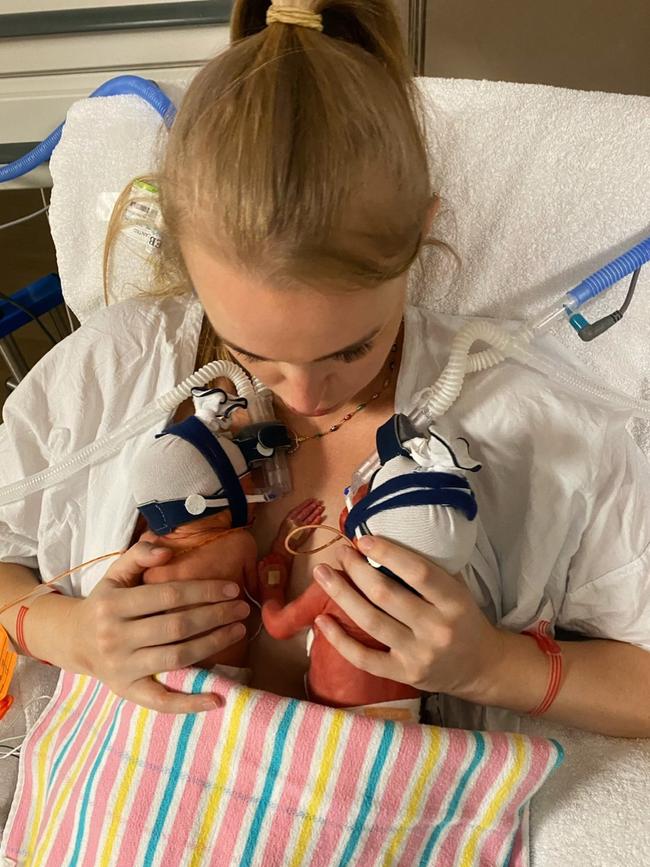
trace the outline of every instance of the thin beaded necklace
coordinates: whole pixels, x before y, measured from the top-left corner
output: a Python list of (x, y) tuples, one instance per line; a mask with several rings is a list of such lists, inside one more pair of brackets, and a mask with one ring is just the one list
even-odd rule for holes
[(328, 430), (309, 435), (301, 435), (289, 428), (289, 432), (294, 441), (294, 445), (289, 450), (289, 454), (294, 454), (300, 447), (305, 442), (322, 438), (337, 431), (355, 416), (364, 410), (367, 406), (381, 397), (392, 381), (396, 365), (395, 359), (398, 347), (397, 340), (393, 345), (389, 356), (388, 371), (380, 389), (372, 394), (370, 398), (364, 402), (358, 404), (355, 409), (348, 413), (338, 422), (330, 426)]

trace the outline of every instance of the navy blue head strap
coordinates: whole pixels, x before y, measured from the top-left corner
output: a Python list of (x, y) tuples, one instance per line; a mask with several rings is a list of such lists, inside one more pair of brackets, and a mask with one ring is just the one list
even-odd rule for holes
[[(196, 448), (209, 464), (221, 483), (221, 488), (209, 498), (214, 498), (223, 491), (223, 495), (228, 501), (232, 517), (232, 528), (241, 527), (247, 525), (248, 513), (248, 504), (241, 484), (228, 456), (213, 433), (195, 416), (190, 416), (185, 420), (166, 429), (157, 437), (172, 435), (181, 438)], [(199, 516), (190, 516), (185, 507), (185, 500), (176, 500), (163, 503), (149, 503), (138, 508), (147, 520), (151, 529), (159, 535), (169, 532), (178, 526), (223, 510), (219, 508), (208, 508)]]
[(385, 511), (408, 507), (436, 505), (450, 507), (462, 512), (468, 520), (473, 520), (477, 513), (477, 505), (469, 484), (465, 479), (452, 474), (437, 472), (418, 472), (398, 476), (387, 481), (365, 495), (350, 511), (345, 523), (345, 535), (352, 540), (357, 529), (368, 522), (372, 517)]

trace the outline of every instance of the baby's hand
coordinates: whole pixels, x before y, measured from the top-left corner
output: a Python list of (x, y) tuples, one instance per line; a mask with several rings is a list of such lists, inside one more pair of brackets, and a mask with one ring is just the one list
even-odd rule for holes
[[(302, 526), (313, 525), (320, 525), (324, 518), (325, 509), (322, 500), (311, 498), (304, 501), (295, 507), (289, 512), (280, 525), (277, 535), (272, 547), (273, 552), (282, 556), (290, 556), (285, 547), (285, 541), (290, 532)], [(300, 533), (295, 533), (290, 539), (291, 548), (296, 549), (303, 545), (313, 532), (313, 528), (309, 528)]]

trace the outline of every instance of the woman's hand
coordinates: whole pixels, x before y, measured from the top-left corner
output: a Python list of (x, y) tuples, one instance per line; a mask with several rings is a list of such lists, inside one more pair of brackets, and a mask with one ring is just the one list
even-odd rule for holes
[(317, 618), (316, 624), (338, 652), (355, 666), (374, 675), (409, 684), (427, 692), (441, 692), (481, 703), (499, 659), (503, 634), (485, 618), (462, 579), (449, 575), (426, 559), (384, 539), (366, 536), (358, 542), (359, 549), (400, 577), (421, 595), (416, 595), (368, 564), (366, 560), (349, 546), (340, 555), (341, 568), (367, 599), (333, 569), (323, 564), (314, 570), (314, 578), (360, 627), (389, 648), (388, 652), (367, 648), (347, 635), (332, 618), (325, 615)]
[(238, 585), (216, 580), (173, 581), (173, 573), (169, 584), (142, 585), (142, 573), (148, 568), (168, 563), (172, 556), (171, 550), (139, 542), (118, 559), (88, 597), (75, 605), (70, 614), (70, 627), (78, 668), (108, 685), (114, 693), (147, 708), (165, 713), (193, 713), (216, 708), (220, 703), (218, 696), (188, 695), (171, 692), (151, 677), (156, 673), (183, 668), (204, 659), (241, 639), (245, 633), (245, 626), (239, 622), (251, 611), (245, 601), (231, 601), (239, 592)]

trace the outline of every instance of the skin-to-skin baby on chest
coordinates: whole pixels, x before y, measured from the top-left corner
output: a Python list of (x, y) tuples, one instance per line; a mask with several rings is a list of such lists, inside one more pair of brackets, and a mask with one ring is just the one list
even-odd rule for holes
[[(353, 472), (373, 453), (376, 429), (392, 413), (392, 399), (382, 399), (358, 414), (337, 431), (322, 438), (305, 442), (289, 459), (294, 490), (287, 496), (257, 509), (254, 531), (261, 557), (269, 550), (281, 522), (289, 510), (307, 498), (313, 497), (322, 500), (325, 506), (324, 523), (338, 528), (340, 512), (344, 506), (343, 490), (350, 483)], [(304, 698), (304, 677), (308, 664), (305, 642), (306, 634), (302, 633), (286, 641), (277, 641), (261, 630), (250, 646), (250, 663), (254, 673), (253, 686), (279, 694), (299, 698)], [(319, 563), (337, 564), (339, 543), (317, 554), (295, 556), (287, 599), (294, 599), (311, 583), (313, 570)], [(309, 549), (324, 544), (332, 535), (322, 531), (304, 543), (303, 547)], [(255, 621), (251, 627), (252, 636), (258, 628)]]

